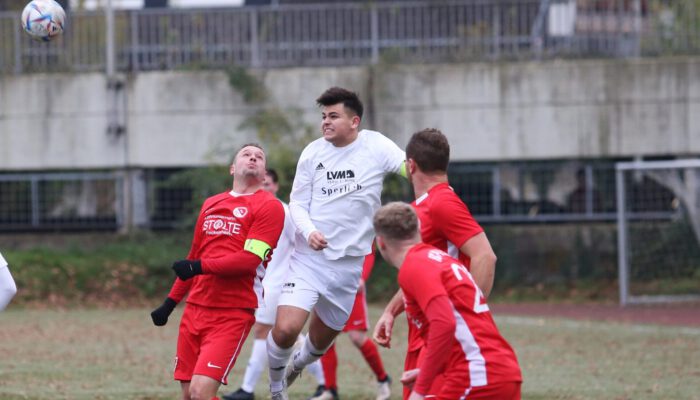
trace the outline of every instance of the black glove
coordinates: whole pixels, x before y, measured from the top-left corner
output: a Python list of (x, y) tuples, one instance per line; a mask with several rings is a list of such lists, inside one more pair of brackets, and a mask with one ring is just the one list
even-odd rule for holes
[(197, 275), (202, 274), (202, 269), (200, 260), (180, 260), (175, 262), (174, 261), (172, 268), (175, 272), (178, 277), (182, 280), (187, 280)]
[(165, 300), (162, 305), (157, 308), (151, 312), (151, 317), (155, 326), (163, 326), (167, 323), (169, 315), (172, 313), (177, 304), (175, 301), (168, 297)]

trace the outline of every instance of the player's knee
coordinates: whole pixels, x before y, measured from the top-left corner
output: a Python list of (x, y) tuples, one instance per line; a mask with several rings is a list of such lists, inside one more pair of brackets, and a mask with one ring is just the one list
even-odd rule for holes
[(272, 332), (272, 336), (275, 341), (277, 345), (283, 348), (288, 348), (293, 346), (297, 339), (300, 330), (293, 325), (289, 324), (285, 324), (281, 325), (277, 325), (273, 328)]
[(362, 347), (367, 339), (365, 332), (361, 331), (349, 331), (348, 334), (349, 339), (350, 339), (354, 346), (359, 348)]
[(189, 389), (189, 396), (190, 400), (210, 400), (214, 396), (215, 392), (212, 394), (210, 389), (207, 385), (201, 384), (196, 383), (198, 382), (191, 382)]
[(272, 328), (271, 325), (263, 324), (256, 323), (254, 326), (254, 337), (257, 339), (265, 339)]

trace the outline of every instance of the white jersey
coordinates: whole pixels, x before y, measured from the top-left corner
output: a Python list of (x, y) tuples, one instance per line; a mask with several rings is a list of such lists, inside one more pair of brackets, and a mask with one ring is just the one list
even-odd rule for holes
[(290, 199), (290, 211), (297, 230), (297, 236), (295, 240), (295, 251), (302, 253), (314, 252), (308, 244), (308, 237), (314, 231), (319, 230), (325, 237), (329, 246), (322, 251), (327, 259), (334, 260), (347, 256), (364, 256), (370, 252), (373, 235), (372, 221), (374, 214), (381, 204), (381, 195), (383, 180), (386, 174), (391, 172), (399, 173), (405, 160), (405, 154), (395, 143), (377, 131), (362, 130), (355, 141), (345, 147), (337, 147), (322, 138), (315, 140), (304, 149), (299, 159)]
[(281, 202), (284, 208), (285, 214), (284, 226), (276, 247), (273, 252), (271, 260), (268, 263), (263, 281), (263, 285), (266, 291), (271, 290), (279, 290), (284, 281), (289, 270), (290, 259), (293, 248), (295, 229), (287, 204)]
[(17, 290), (15, 283), (10, 273), (8, 268), (8, 264), (0, 252), (0, 311), (2, 311), (7, 305), (14, 296)]

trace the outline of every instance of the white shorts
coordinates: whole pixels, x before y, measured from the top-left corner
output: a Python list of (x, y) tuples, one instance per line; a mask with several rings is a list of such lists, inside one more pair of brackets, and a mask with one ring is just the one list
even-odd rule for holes
[(277, 307), (282, 287), (283, 282), (277, 282), (273, 285), (265, 285), (265, 280), (263, 280), (264, 296), (264, 301), (256, 311), (255, 313), (256, 323), (270, 325), (274, 325), (276, 319)]
[(361, 276), (365, 256), (348, 256), (335, 260), (327, 260), (322, 252), (310, 254), (302, 254), (295, 251), (291, 257), (289, 274), (285, 283), (282, 288), (278, 304), (298, 307), (310, 312), (313, 309), (325, 325), (337, 331), (342, 331), (348, 319), (353, 307)]

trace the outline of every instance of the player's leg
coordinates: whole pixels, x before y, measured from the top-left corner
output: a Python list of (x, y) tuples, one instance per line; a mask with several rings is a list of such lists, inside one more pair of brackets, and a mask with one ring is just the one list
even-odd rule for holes
[(337, 356), (334, 343), (321, 358), (320, 360), (323, 371), (325, 382), (325, 387), (320, 391), (318, 387), (316, 391), (310, 398), (310, 400), (332, 400), (338, 397), (337, 392)]
[(220, 382), (208, 376), (200, 375), (193, 375), (192, 379), (189, 385), (189, 400), (209, 400), (216, 396), (217, 391), (220, 386)]
[(215, 309), (207, 308), (197, 315), (201, 340), (197, 360), (189, 387), (190, 396), (191, 400), (209, 400), (216, 395), (220, 384), (227, 384), (228, 375), (233, 368), (236, 360), (254, 323), (254, 315), (252, 311), (247, 309)]
[(198, 329), (197, 322), (197, 306), (189, 304), (187, 304), (184, 309), (179, 328), (175, 360), (174, 375), (174, 379), (180, 381), (181, 395), (181, 400), (190, 400), (189, 392), (190, 382), (192, 378), (197, 360), (197, 356), (200, 344), (200, 337), (197, 333)]
[[(267, 351), (266, 338), (272, 328), (271, 324), (262, 323), (256, 322), (253, 327), (254, 337), (253, 347), (249, 358), (241, 385), (239, 389), (222, 397), (223, 400), (254, 400), (254, 389), (261, 375), (267, 364)], [(256, 312), (257, 320), (263, 320), (259, 316)]]
[(338, 334), (343, 330), (347, 322), (354, 304), (359, 283), (363, 257), (348, 257), (330, 262), (324, 273), (330, 279), (327, 284), (322, 290), (312, 312), (307, 338), (299, 351), (295, 352), (290, 367), (287, 372), (288, 380), (293, 381), (303, 368), (310, 363), (319, 359), (333, 343)]
[(253, 346), (244, 375), (240, 389), (223, 396), (223, 400), (254, 400), (254, 389), (262, 373), (265, 369), (267, 364), (267, 348), (266, 339), (275, 322), (278, 303), (282, 288), (283, 280), (273, 277), (273, 279), (268, 281), (268, 275), (263, 282), (264, 294), (264, 300), (255, 312), (256, 322), (253, 328), (254, 339)]
[(267, 338), (267, 349), (270, 384), (270, 389), (273, 394), (285, 390), (285, 370), (293, 351), (293, 346), (307, 319), (310, 311), (293, 306), (283, 305), (278, 306), (276, 323)]
[(306, 371), (313, 376), (317, 383), (317, 392), (320, 388), (325, 390), (325, 383), (326, 385), (324, 373), (321, 363), (321, 360), (317, 360), (317, 361), (310, 364), (306, 367)]
[(366, 298), (364, 290), (359, 290), (356, 296), (352, 311), (344, 330), (353, 344), (361, 353), (363, 357), (374, 373), (377, 380), (377, 400), (385, 400), (389, 398), (391, 394), (390, 386), (391, 380), (384, 368), (383, 362), (377, 347), (373, 341), (368, 339), (367, 332), (369, 326), (369, 322)]
[(323, 255), (313, 255), (299, 254), (294, 252), (290, 261), (290, 271), (282, 288), (278, 303), (276, 319), (273, 328), (267, 338), (267, 346), (270, 387), (273, 399), (286, 397), (285, 369), (294, 350), (294, 345), (312, 309), (316, 304), (319, 298), (319, 287), (325, 285), (323, 274), (319, 273), (314, 265), (319, 264), (323, 259)]
[(287, 371), (287, 383), (290, 384), (298, 377), (303, 368), (319, 359), (333, 343), (335, 339), (340, 332), (340, 329), (334, 329), (330, 327), (319, 318), (318, 314), (315, 311), (311, 313), (311, 319), (308, 333), (300, 349), (294, 353), (290, 367)]

